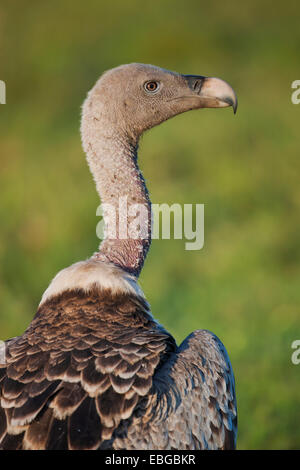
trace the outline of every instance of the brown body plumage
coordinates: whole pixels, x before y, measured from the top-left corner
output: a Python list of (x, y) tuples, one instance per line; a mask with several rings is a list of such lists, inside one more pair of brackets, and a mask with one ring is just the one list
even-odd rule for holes
[[(0, 449), (227, 449), (235, 447), (236, 433), (236, 407), (233, 372), (225, 348), (216, 336), (205, 330), (195, 331), (178, 347), (170, 334), (153, 319), (149, 307), (136, 281), (150, 243), (150, 239), (126, 243), (122, 240), (106, 240), (99, 252), (91, 260), (74, 265), (58, 274), (45, 293), (35, 317), (23, 335), (6, 342), (6, 362), (0, 365)], [(140, 73), (166, 77), (191, 88), (191, 76), (180, 76), (154, 67), (135, 65), (124, 67), (131, 79)], [(105, 199), (106, 186), (97, 171), (99, 148), (95, 140), (90, 159), (90, 165), (95, 177), (98, 190)], [(138, 175), (135, 154), (125, 145), (123, 167), (124, 173)], [(190, 103), (182, 108), (163, 113), (163, 117), (147, 123), (136, 131), (136, 141), (142, 131), (174, 115), (192, 108)], [(128, 191), (130, 197), (139, 198), (149, 207), (149, 199), (141, 177), (134, 196), (134, 184)], [(85, 147), (92, 142), (91, 116), (87, 116)], [(117, 149), (124, 144), (124, 139), (117, 139), (111, 161), (118, 155)], [(92, 119), (95, 126), (101, 119), (101, 112)], [(103, 149), (111, 139), (106, 135), (101, 145)], [(114, 204), (115, 193), (110, 186), (109, 196)], [(90, 113), (93, 103), (90, 98), (87, 105)], [(215, 98), (222, 103), (230, 103), (223, 98)], [(133, 130), (127, 141), (132, 143)], [(144, 222), (150, 226), (149, 219)]]

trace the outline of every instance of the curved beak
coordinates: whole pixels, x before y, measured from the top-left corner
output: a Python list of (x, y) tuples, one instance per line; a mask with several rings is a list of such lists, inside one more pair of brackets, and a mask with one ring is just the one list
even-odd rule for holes
[(186, 81), (190, 90), (194, 93), (189, 96), (195, 98), (195, 94), (199, 99), (199, 108), (203, 108), (208, 107), (215, 108), (232, 106), (235, 114), (236, 112), (238, 104), (237, 97), (232, 87), (226, 82), (218, 78), (192, 75), (183, 75), (183, 77)]

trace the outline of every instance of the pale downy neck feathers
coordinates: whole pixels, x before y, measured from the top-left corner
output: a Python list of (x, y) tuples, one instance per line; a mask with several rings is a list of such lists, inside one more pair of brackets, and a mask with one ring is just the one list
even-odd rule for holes
[(102, 290), (109, 290), (113, 295), (120, 293), (138, 296), (144, 298), (144, 294), (138, 285), (134, 276), (113, 265), (112, 263), (102, 262), (95, 259), (91, 259), (78, 262), (60, 271), (54, 278), (44, 293), (40, 302), (40, 306), (46, 301), (65, 291), (80, 289), (86, 293), (96, 287)]

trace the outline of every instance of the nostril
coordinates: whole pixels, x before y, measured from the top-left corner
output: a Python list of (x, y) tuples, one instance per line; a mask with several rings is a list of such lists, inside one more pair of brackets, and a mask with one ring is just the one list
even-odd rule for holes
[(195, 80), (193, 87), (193, 91), (198, 94), (200, 94), (204, 80), (203, 78), (199, 79), (199, 78)]
[(197, 81), (195, 87), (195, 91), (199, 94), (200, 94), (202, 87), (202, 86), (204, 82), (204, 78), (202, 79)]
[(201, 92), (202, 86), (205, 79), (205, 77), (203, 76), (185, 75), (184, 74), (185, 79), (186, 79), (191, 90), (197, 93), (198, 94)]

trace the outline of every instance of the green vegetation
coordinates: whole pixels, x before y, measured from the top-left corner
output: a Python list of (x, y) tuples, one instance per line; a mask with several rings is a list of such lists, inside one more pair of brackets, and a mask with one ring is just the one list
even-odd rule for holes
[(231, 109), (194, 111), (173, 119), (145, 135), (140, 146), (140, 164), (146, 178), (153, 202), (205, 203), (205, 246), (200, 252), (184, 251), (184, 241), (154, 240), (140, 281), (156, 317), (180, 342), (192, 329), (203, 328), (213, 330), (226, 344), (235, 372), (239, 412), (239, 449), (299, 448), (300, 440), (300, 367), (291, 363), (291, 343), (300, 337), (299, 309), (300, 305), (300, 232), (299, 137), (300, 107), (291, 103), (291, 82), (299, 78), (299, 52), (300, 48), (299, 3), (266, 0), (211, 2), (170, 0), (142, 2), (136, 0), (107, 2), (92, 0), (83, 2), (6, 0), (0, 5), (0, 78), (7, 84), (7, 105), (0, 105), (0, 339), (20, 335), (30, 322), (45, 288), (58, 270), (93, 253), (97, 247), (96, 229), (98, 200), (81, 148), (79, 132), (80, 107), (87, 92), (104, 70), (123, 63), (134, 62), (150, 63), (185, 73), (217, 76), (230, 82), (239, 96), (239, 109), (235, 117)]

